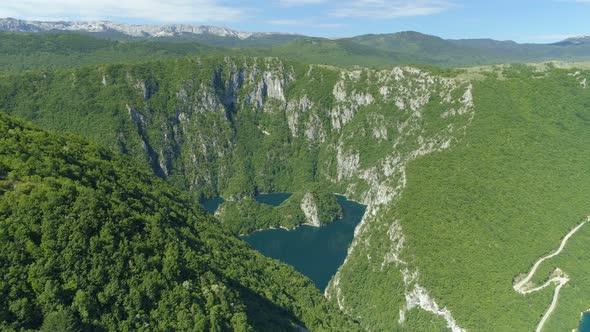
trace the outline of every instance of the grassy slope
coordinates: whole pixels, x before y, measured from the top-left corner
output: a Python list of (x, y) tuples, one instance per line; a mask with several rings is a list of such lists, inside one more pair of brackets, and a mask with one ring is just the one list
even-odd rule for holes
[[(415, 161), (408, 169), (408, 187), (395, 213), (402, 221), (412, 256), (422, 275), (422, 282), (442, 305), (448, 307), (463, 327), (472, 330), (533, 330), (548, 306), (553, 293), (553, 286), (537, 294), (521, 296), (512, 289), (512, 281), (515, 276), (528, 270), (539, 257), (557, 247), (561, 238), (590, 212), (588, 201), (590, 189), (590, 156), (585, 152), (590, 141), (590, 93), (564, 72), (554, 71), (545, 79), (531, 79), (532, 73), (526, 71), (507, 80), (486, 80), (475, 85), (476, 116), (462, 144), (443, 153), (433, 154)], [(564, 289), (556, 316), (550, 321), (551, 326), (570, 329), (576, 327), (580, 312), (586, 309), (590, 304), (580, 296), (581, 289), (588, 289), (587, 265), (580, 264), (584, 254), (583, 239), (588, 237), (588, 230), (583, 230), (572, 242), (566, 253), (552, 261), (549, 267), (561, 266), (573, 279)], [(549, 270), (539, 273), (545, 281)]]

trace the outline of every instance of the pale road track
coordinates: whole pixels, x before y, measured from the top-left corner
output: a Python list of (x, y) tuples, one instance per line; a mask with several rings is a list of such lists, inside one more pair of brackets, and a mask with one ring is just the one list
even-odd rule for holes
[(525, 295), (531, 293), (539, 291), (549, 286), (553, 283), (557, 283), (552, 302), (539, 323), (536, 329), (536, 332), (541, 332), (544, 325), (554, 310), (558, 302), (559, 294), (561, 289), (569, 280), (568, 276), (560, 270), (556, 268), (557, 275), (549, 279), (542, 285), (531, 289), (529, 283), (539, 267), (544, 261), (560, 254), (563, 250), (569, 239), (585, 224), (590, 221), (590, 216), (588, 216), (586, 220), (581, 223), (573, 229), (563, 238), (559, 247), (556, 251), (539, 259), (534, 265), (530, 272), (523, 279), (516, 283), (513, 287), (517, 292)]
[(544, 325), (557, 305), (559, 295), (561, 287), (562, 287), (568, 282), (568, 278), (563, 278), (563, 279), (559, 281), (559, 283), (555, 289), (553, 298), (552, 302), (550, 306), (539, 323), (536, 329), (536, 332), (541, 332)]

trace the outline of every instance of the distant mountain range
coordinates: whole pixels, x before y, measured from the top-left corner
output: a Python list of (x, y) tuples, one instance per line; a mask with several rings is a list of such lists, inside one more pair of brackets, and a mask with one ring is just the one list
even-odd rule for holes
[(0, 31), (23, 32), (67, 31), (72, 31), (96, 33), (103, 33), (115, 31), (133, 37), (165, 37), (176, 36), (186, 34), (209, 35), (224, 37), (231, 37), (243, 39), (262, 37), (273, 35), (289, 35), (291, 34), (266, 32), (245, 32), (237, 31), (223, 27), (215, 26), (180, 24), (152, 25), (135, 25), (105, 21), (93, 21), (89, 22), (73, 21), (60, 21), (56, 22), (40, 21), (32, 21), (9, 18), (4, 18), (0, 20)]
[[(291, 33), (277, 32), (247, 32), (233, 30), (225, 27), (202, 25), (178, 24), (148, 25), (137, 25), (107, 21), (36, 21), (11, 18), (0, 18), (0, 31), (11, 32), (79, 32), (102, 35), (103, 37), (126, 36), (130, 38), (161, 38), (197, 36), (223, 37), (229, 39), (249, 40), (269, 38), (284, 42), (301, 38), (306, 36)], [(348, 39), (366, 44), (370, 44), (407, 39), (414, 40), (429, 38), (434, 38), (440, 41), (448, 41), (460, 45), (488, 48), (493, 47), (513, 47), (520, 44), (513, 41), (498, 41), (491, 39), (474, 39), (448, 40), (411, 31), (389, 34), (372, 34), (340, 39)], [(548, 45), (577, 45), (590, 43), (590, 36), (578, 36)]]
[(590, 61), (590, 37), (577, 37), (551, 44), (517, 43), (513, 41), (501, 41), (490, 39), (446, 39), (411, 31), (388, 34), (363, 35), (350, 38), (346, 40), (382, 51), (411, 56), (416, 63), (424, 63), (443, 66), (457, 66), (495, 64), (517, 62), (536, 62), (553, 60), (574, 61)]
[(577, 45), (590, 44), (590, 36), (579, 36), (575, 37), (572, 37), (556, 43), (553, 44), (557, 45), (567, 46), (570, 45)]
[(149, 39), (153, 38), (178, 41), (194, 41), (217, 46), (266, 46), (270, 44), (285, 42), (301, 37), (295, 34), (268, 32), (248, 32), (238, 31), (223, 27), (215, 26), (180, 24), (150, 25), (135, 25), (106, 21), (93, 21), (89, 22), (77, 21), (59, 21), (55, 22), (22, 20), (13, 18), (0, 18), (0, 31), (37, 33), (44, 32), (75, 32), (91, 34), (97, 37), (112, 39)]
[[(33, 33), (43, 35), (59, 33), (64, 34), (82, 34), (98, 38), (119, 41), (154, 41), (175, 43), (147, 44), (117, 44), (114, 49), (134, 49), (141, 59), (141, 50), (156, 47), (158, 51), (166, 50), (175, 56), (194, 54), (195, 43), (216, 48), (210, 49), (200, 47), (195, 54), (219, 53), (234, 55), (276, 56), (305, 62), (344, 66), (386, 67), (394, 65), (421, 64), (445, 67), (459, 67), (519, 62), (537, 62), (557, 60), (566, 61), (590, 61), (590, 36), (580, 36), (549, 44), (517, 43), (513, 41), (499, 41), (491, 39), (447, 39), (412, 31), (383, 34), (370, 34), (338, 39), (320, 38), (286, 33), (252, 32), (242, 32), (222, 27), (179, 24), (157, 25), (133, 25), (106, 21), (86, 22), (52, 22), (32, 21), (7, 18), (0, 20), (0, 32)], [(79, 49), (80, 43), (94, 47), (84, 47), (86, 53), (98, 47), (95, 42), (76, 39), (54, 38), (47, 36), (50, 49), (61, 49), (65, 44), (68, 48)], [(19, 54), (19, 38), (30, 44), (32, 38), (24, 35), (1, 38), (10, 39), (10, 43), (2, 46), (3, 50), (11, 49), (9, 53)], [(115, 59), (123, 57), (130, 58), (127, 51), (116, 51), (123, 54), (108, 54)], [(113, 50), (112, 45), (100, 45)], [(26, 56), (33, 56), (26, 51)], [(14, 65), (14, 58), (9, 63)]]

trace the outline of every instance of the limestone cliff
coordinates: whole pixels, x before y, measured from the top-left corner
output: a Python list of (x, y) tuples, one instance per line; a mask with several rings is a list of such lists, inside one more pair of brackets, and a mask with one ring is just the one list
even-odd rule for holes
[(313, 195), (310, 193), (306, 193), (301, 201), (301, 205), (300, 206), (306, 218), (306, 223), (312, 226), (317, 227), (321, 226), (321, 221), (320, 223), (318, 212), (318, 208), (315, 202)]

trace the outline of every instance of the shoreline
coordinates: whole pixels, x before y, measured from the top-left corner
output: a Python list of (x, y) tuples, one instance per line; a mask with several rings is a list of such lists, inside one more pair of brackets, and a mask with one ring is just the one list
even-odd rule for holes
[[(344, 215), (340, 218), (332, 221), (328, 223), (317, 226), (313, 224), (306, 222), (298, 225), (292, 228), (290, 228), (283, 226), (275, 227), (273, 226), (265, 228), (260, 228), (244, 234), (238, 234), (237, 236), (241, 238), (249, 235), (255, 233), (263, 231), (272, 230), (282, 229), (288, 231), (292, 231), (302, 226), (308, 226), (316, 228), (320, 228), (326, 226), (343, 219)], [(361, 202), (356, 201), (341, 193), (333, 192), (334, 195), (343, 197), (347, 201), (362, 205), (366, 207), (368, 206)], [(268, 193), (262, 192), (254, 196), (253, 198), (260, 195), (281, 194), (288, 194), (292, 195), (296, 192), (272, 192)], [(221, 197), (212, 197), (205, 200), (221, 199), (226, 202), (231, 201)], [(216, 216), (217, 211), (211, 215)], [(202, 205), (202, 202), (198, 203)], [(265, 202), (260, 204), (266, 204)]]
[(247, 236), (251, 234), (263, 231), (272, 230), (276, 230), (281, 229), (286, 230), (288, 231), (293, 230), (298, 227), (296, 227), (292, 229), (290, 229), (284, 226), (275, 227), (271, 226), (272, 227), (257, 229), (245, 234), (239, 234), (238, 237), (242, 237)]
[(355, 203), (360, 204), (366, 207), (369, 205), (362, 202), (360, 202), (354, 199), (350, 198), (347, 196), (343, 194), (334, 192), (334, 195), (341, 196), (345, 198), (347, 200)]
[[(240, 237), (247, 236), (254, 233), (263, 231), (272, 230), (278, 230), (280, 229), (288, 231), (292, 231), (303, 226), (307, 226), (316, 228), (320, 228), (329, 225), (327, 224), (323, 224), (319, 226), (316, 226), (312, 224), (308, 223), (303, 223), (291, 228), (290, 228), (283, 226), (276, 227), (272, 227), (257, 229), (246, 234), (239, 234), (238, 236)], [(328, 223), (330, 224), (339, 220), (341, 220), (341, 218), (333, 221), (334, 222)]]

